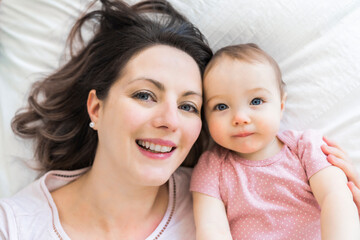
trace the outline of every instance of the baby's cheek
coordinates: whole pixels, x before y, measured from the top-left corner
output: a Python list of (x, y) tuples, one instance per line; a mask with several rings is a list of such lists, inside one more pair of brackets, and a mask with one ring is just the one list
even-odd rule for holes
[(222, 144), (223, 141), (226, 136), (226, 132), (224, 128), (225, 128), (224, 125), (226, 125), (222, 122), (214, 120), (210, 120), (209, 122), (208, 120), (208, 125), (211, 136), (214, 140), (216, 142), (219, 144)]
[(279, 129), (280, 122), (278, 118), (272, 117), (268, 117), (270, 118), (265, 119), (258, 125), (261, 130), (262, 128), (263, 133), (265, 133), (267, 134), (269, 138), (271, 138), (275, 135), (276, 135)]

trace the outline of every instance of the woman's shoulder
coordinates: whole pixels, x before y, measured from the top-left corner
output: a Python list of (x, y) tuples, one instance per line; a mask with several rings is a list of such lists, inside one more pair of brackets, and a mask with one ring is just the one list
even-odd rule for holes
[(45, 176), (43, 176), (15, 194), (14, 196), (7, 198), (0, 199), (0, 205), (2, 208), (9, 209), (14, 212), (14, 214), (28, 215), (34, 212), (34, 209), (39, 209), (43, 207), (46, 199), (42, 190), (41, 185)]
[(187, 167), (181, 167), (183, 166), (179, 167), (173, 174), (175, 178), (177, 178), (185, 180), (190, 178), (193, 170), (193, 168)]
[(189, 192), (191, 175), (193, 170), (192, 168), (183, 167), (179, 167), (173, 174), (173, 185), (175, 189), (174, 193), (175, 201), (175, 206), (173, 214), (173, 217), (170, 222), (168, 228), (164, 233), (164, 239), (195, 239), (195, 225), (194, 221), (193, 212), (192, 196), (190, 190)]
[(174, 179), (174, 187), (176, 188), (176, 192), (177, 196), (176, 197), (177, 199), (181, 198), (183, 199), (187, 198), (191, 198), (191, 195), (189, 191), (190, 185), (190, 181), (193, 170), (193, 168), (185, 167), (179, 167), (174, 173), (173, 175)]
[(0, 199), (0, 237), (7, 239), (27, 239), (30, 235), (32, 239), (50, 239), (57, 238), (56, 232), (54, 229), (53, 224), (58, 221), (56, 211), (57, 211), (50, 192), (64, 185), (77, 178), (81, 174), (87, 170), (85, 169), (74, 171), (52, 171), (47, 173), (23, 189), (13, 196), (8, 198)]
[(24, 237), (25, 235), (30, 236), (45, 237), (44, 232), (40, 235), (34, 233), (35, 228), (38, 232), (42, 232), (52, 226), (51, 222), (51, 211), (46, 197), (41, 187), (42, 178), (40, 178), (10, 198), (5, 198), (0, 200), (0, 235), (6, 239), (19, 239)]
[(35, 213), (39, 213), (42, 209), (49, 209), (49, 203), (52, 203), (52, 198), (50, 192), (60, 187), (65, 185), (71, 181), (75, 179), (85, 172), (88, 169), (81, 169), (74, 171), (49, 171), (13, 196), (9, 198), (0, 199), (0, 204), (5, 206), (9, 206), (13, 210), (16, 215), (30, 215)]

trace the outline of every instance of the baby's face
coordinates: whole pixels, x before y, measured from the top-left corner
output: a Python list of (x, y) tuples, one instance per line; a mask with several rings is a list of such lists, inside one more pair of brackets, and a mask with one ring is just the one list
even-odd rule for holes
[(272, 146), (275, 142), (277, 132), (278, 132), (284, 106), (285, 99), (281, 99), (281, 96), (277, 79), (273, 69), (271, 65), (266, 63), (250, 63), (232, 59), (228, 57), (221, 57), (212, 67), (207, 73), (204, 80), (205, 100), (204, 106), (206, 119), (213, 139), (220, 145), (236, 152), (242, 157), (249, 159), (264, 159), (270, 157), (272, 153)]

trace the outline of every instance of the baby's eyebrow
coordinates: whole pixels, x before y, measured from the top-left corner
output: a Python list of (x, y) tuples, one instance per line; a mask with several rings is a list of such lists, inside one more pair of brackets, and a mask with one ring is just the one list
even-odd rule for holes
[(254, 88), (249, 91), (253, 92), (260, 91), (265, 91), (271, 94), (272, 92), (265, 88), (259, 87), (255, 88)]
[(205, 101), (205, 104), (207, 104), (214, 99), (221, 97), (221, 95), (217, 95), (213, 96)]

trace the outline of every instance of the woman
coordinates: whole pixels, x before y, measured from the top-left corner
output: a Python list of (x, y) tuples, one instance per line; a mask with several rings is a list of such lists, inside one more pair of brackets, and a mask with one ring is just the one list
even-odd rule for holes
[[(161, 1), (143, 2), (130, 7), (119, 1), (103, 1), (102, 9), (85, 14), (76, 24), (71, 34), (70, 47), (74, 43), (73, 39), (80, 34), (82, 25), (96, 20), (99, 24), (94, 36), (66, 65), (43, 81), (35, 84), (29, 98), (29, 108), (15, 117), (13, 124), (14, 131), (24, 137), (34, 138), (37, 144), (36, 156), (46, 174), (37, 181), (11, 199), (3, 200), (0, 205), (0, 239), (156, 239), (160, 237), (167, 239), (191, 239), (194, 235), (191, 198), (188, 189), (190, 169), (179, 168), (197, 139), (202, 127), (201, 115), (202, 89), (201, 75), (212, 53), (203, 36), (195, 27), (169, 5)], [(199, 141), (193, 148), (193, 158), (188, 158), (184, 165), (193, 166), (202, 146)], [(157, 20), (146, 17), (148, 13), (159, 13)]]
[[(165, 2), (159, 1), (143, 2), (130, 7), (120, 2), (103, 0), (103, 9), (86, 14), (76, 24), (71, 35), (70, 46), (85, 22), (97, 21), (99, 25), (94, 37), (61, 69), (43, 81), (35, 84), (29, 98), (29, 108), (15, 117), (13, 124), (13, 130), (21, 136), (36, 139), (36, 155), (45, 173), (41, 178), (11, 198), (0, 201), (0, 237), (6, 239), (181, 239), (194, 239), (195, 235), (190, 194), (188, 190), (191, 170), (179, 166), (193, 166), (205, 143), (198, 137), (202, 128), (201, 122), (202, 88), (201, 75), (212, 53), (201, 33), (181, 15)], [(147, 13), (159, 13), (165, 17), (156, 20), (147, 18)], [(338, 157), (336, 145), (327, 152)], [(184, 161), (190, 150), (189, 157)]]

